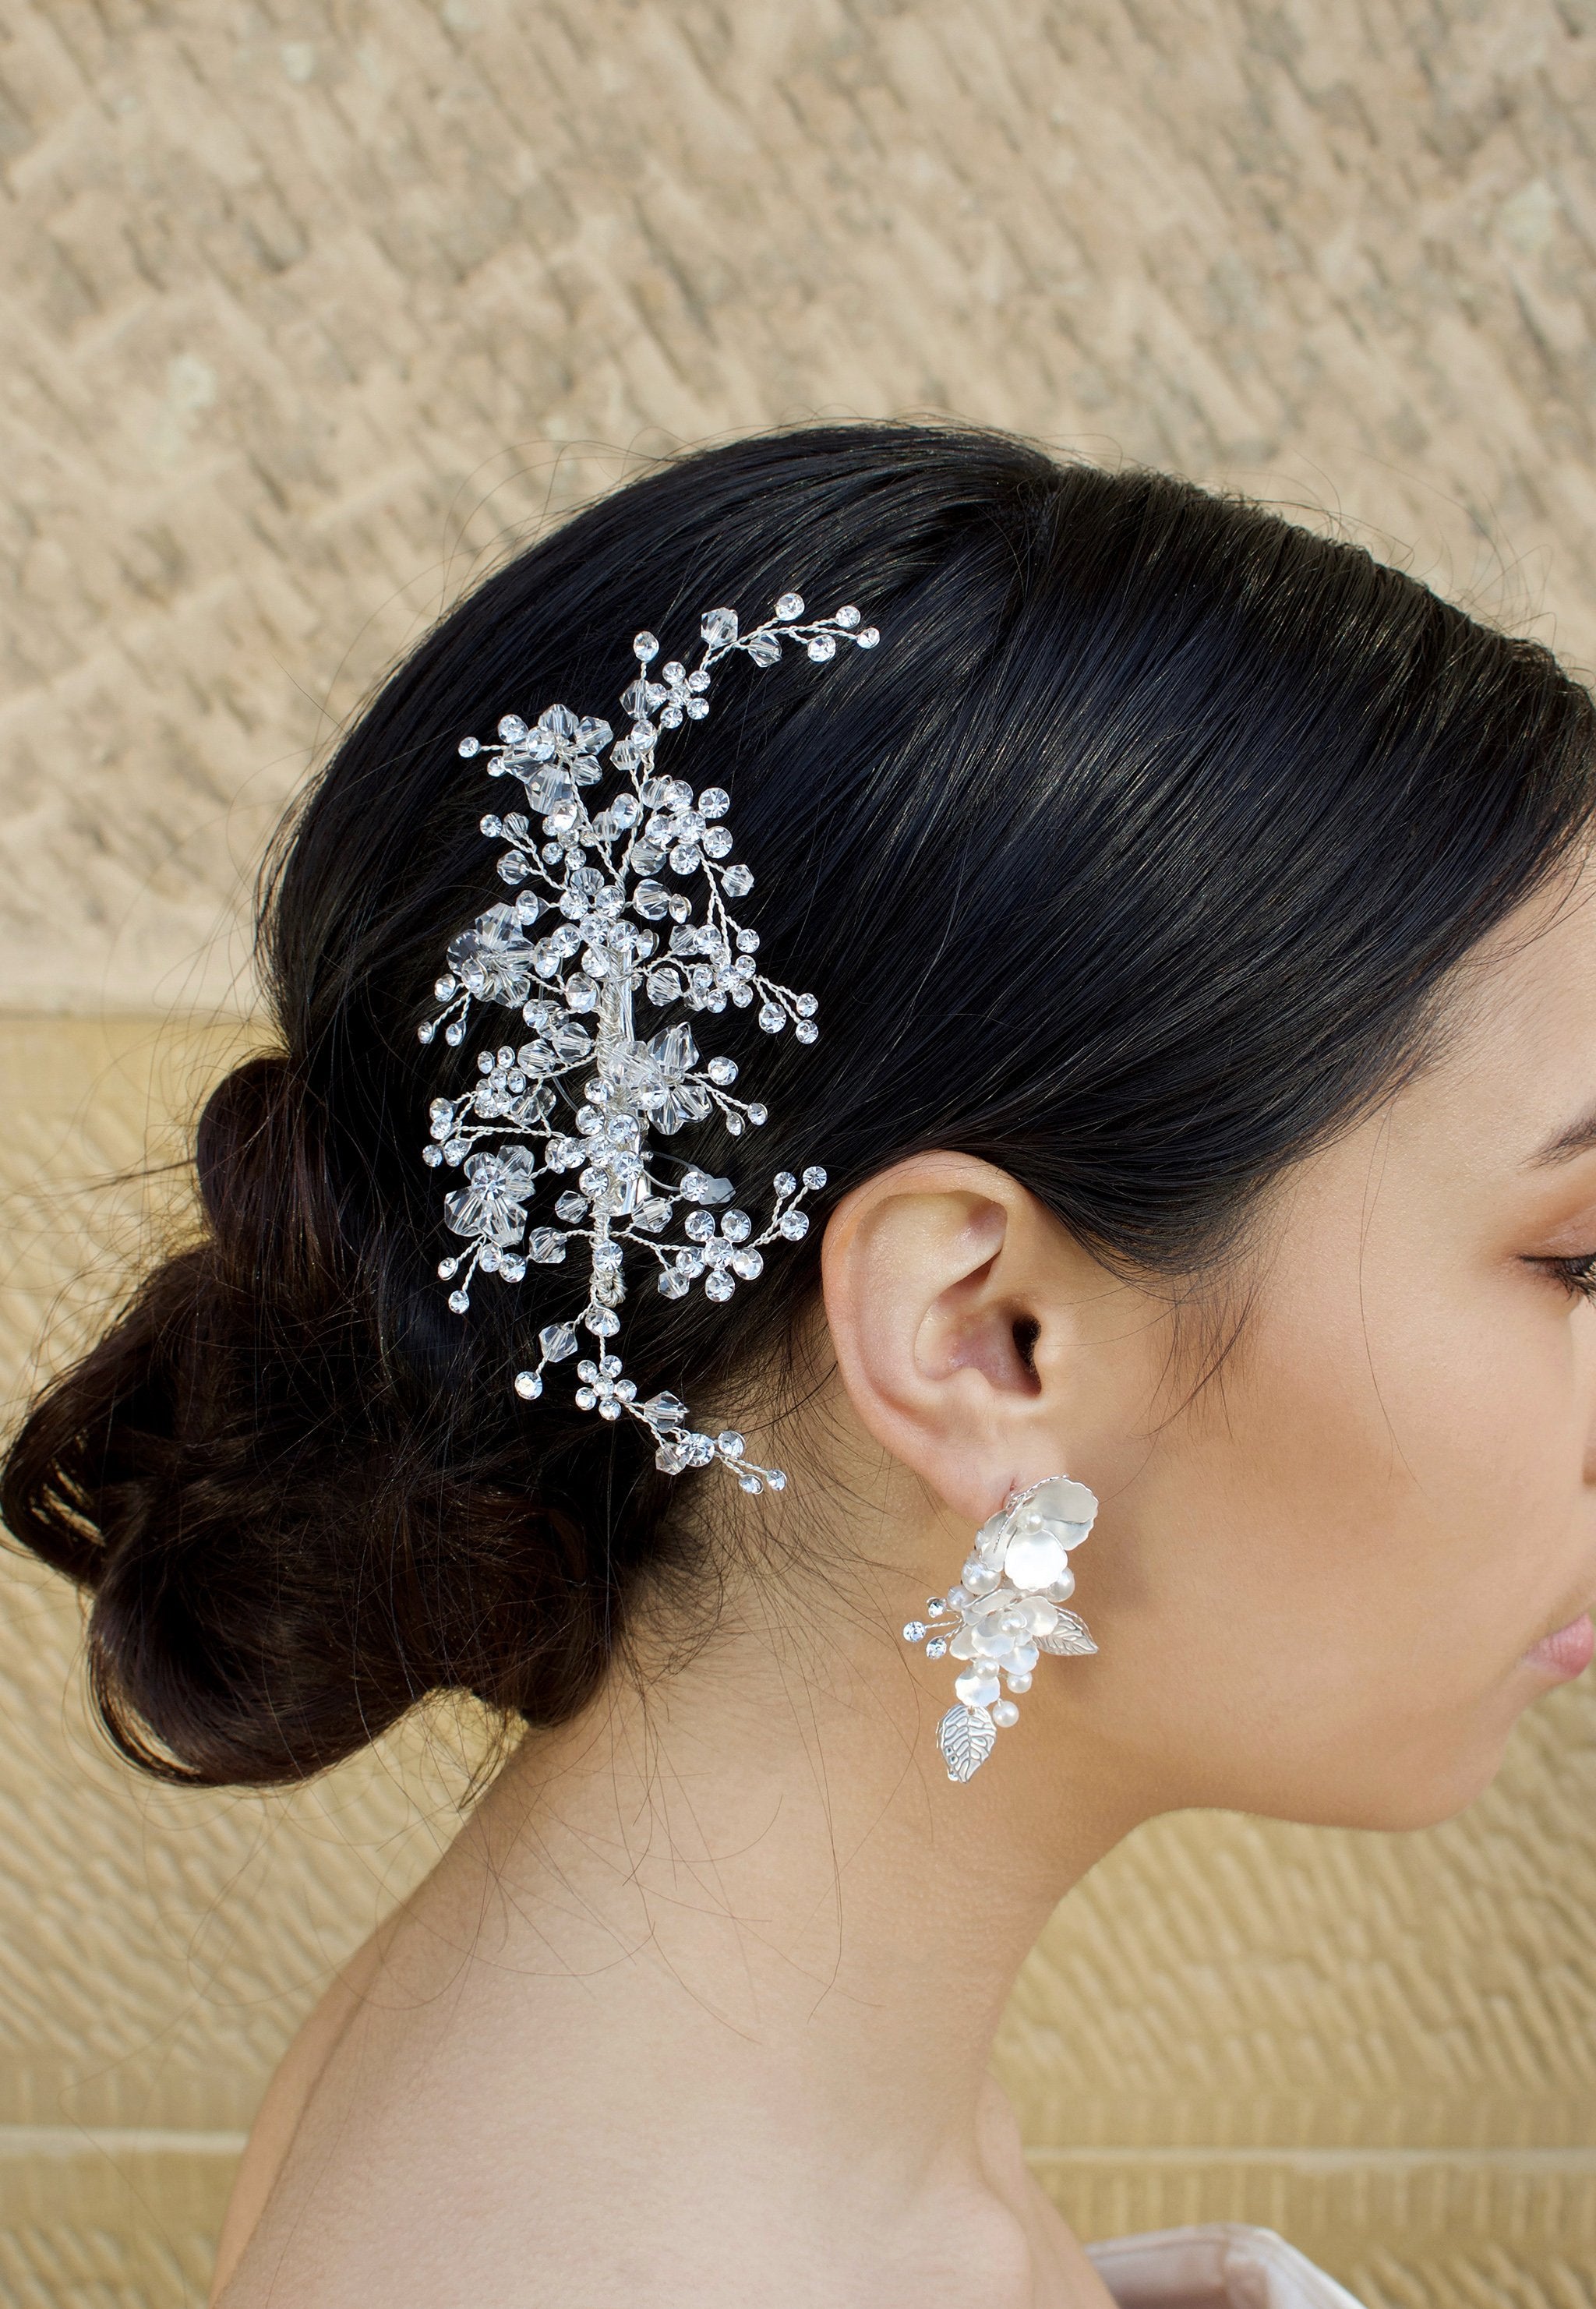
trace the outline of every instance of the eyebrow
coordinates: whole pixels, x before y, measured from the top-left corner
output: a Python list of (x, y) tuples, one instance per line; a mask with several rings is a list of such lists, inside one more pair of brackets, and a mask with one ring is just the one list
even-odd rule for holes
[(1530, 1157), (1528, 1167), (1540, 1167), (1568, 1160), (1596, 1149), (1596, 1106), (1552, 1137)]

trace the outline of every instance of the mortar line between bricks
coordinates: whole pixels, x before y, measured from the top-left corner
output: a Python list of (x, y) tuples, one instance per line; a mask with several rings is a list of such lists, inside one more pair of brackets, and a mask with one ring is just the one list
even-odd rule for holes
[(112, 2127), (12, 2123), (0, 2125), (0, 2163), (32, 2158), (52, 2159), (100, 2155), (110, 2156), (150, 2154), (235, 2158), (242, 2153), (247, 2136), (243, 2130), (191, 2130), (152, 2127)]
[[(1032, 2167), (1272, 2167), (1307, 2175), (1416, 2172), (1428, 2169), (1471, 2170), (1527, 2177), (1596, 2176), (1596, 2147), (1369, 2149), (1191, 2145), (1176, 2147), (1108, 2144), (1029, 2149), (1025, 2155)], [(162, 2155), (233, 2158), (242, 2153), (247, 2135), (241, 2130), (24, 2124), (0, 2124), (0, 2163), (29, 2158), (64, 2158), (91, 2155)]]
[(1596, 2148), (1437, 2148), (1411, 2149), (1117, 2146), (1109, 2145), (1028, 2149), (1025, 2155), (1031, 2166), (1083, 2168), (1100, 2166), (1178, 2168), (1201, 2166), (1275, 2167), (1307, 2175), (1364, 2172), (1391, 2174), (1437, 2169), (1474, 2171), (1526, 2177), (1596, 2176)]

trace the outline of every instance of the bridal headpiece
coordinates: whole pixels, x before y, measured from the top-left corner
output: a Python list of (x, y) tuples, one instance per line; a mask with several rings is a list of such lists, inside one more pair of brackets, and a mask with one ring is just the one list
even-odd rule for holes
[[(744, 632), (732, 609), (713, 608), (700, 620), (703, 651), (693, 670), (674, 661), (651, 672), (660, 644), (647, 631), (634, 637), (638, 674), (620, 699), (630, 727), (617, 740), (608, 722), (551, 705), (531, 724), (507, 713), (489, 745), (467, 736), (457, 750), (523, 786), (527, 809), (482, 817), (508, 895), (453, 938), (434, 993), (444, 1007), (418, 1028), (420, 1041), (462, 1044), (473, 1001), (519, 1013), (525, 1037), (479, 1053), (476, 1081), (456, 1096), (434, 1099), (424, 1162), (462, 1173), (443, 1204), (447, 1225), (464, 1245), (440, 1263), (451, 1310), (464, 1314), (479, 1275), (518, 1284), (531, 1266), (561, 1266), (579, 1245), (588, 1262), (587, 1300), (577, 1319), (541, 1328), (538, 1361), (513, 1379), (520, 1397), (539, 1397), (548, 1368), (575, 1357), (576, 1404), (607, 1420), (637, 1419), (652, 1432), (657, 1466), (669, 1474), (720, 1461), (749, 1492), (784, 1485), (781, 1471), (751, 1464), (739, 1432), (697, 1431), (686, 1405), (667, 1391), (641, 1402), (614, 1346), (631, 1258), (651, 1261), (655, 1286), (669, 1299), (701, 1286), (717, 1302), (761, 1274), (765, 1247), (807, 1232), (804, 1197), (826, 1184), (820, 1166), (774, 1174), (771, 1213), (762, 1227), (734, 1201), (735, 1183), (658, 1145), (714, 1118), (735, 1137), (767, 1120), (764, 1104), (733, 1094), (739, 1068), (729, 1056), (703, 1057), (683, 1015), (757, 1007), (760, 1028), (815, 1041), (816, 1001), (760, 973), (757, 935), (729, 910), (754, 886), (748, 866), (732, 861), (728, 792), (661, 774), (655, 757), (661, 733), (707, 716), (712, 668), (736, 652), (768, 670), (790, 648), (824, 665), (846, 644), (873, 649), (880, 636), (851, 605), (807, 622), (802, 598), (787, 592), (763, 623)], [(542, 1184), (554, 1195), (552, 1210), (529, 1229), (530, 1206)], [(640, 1029), (638, 1003), (661, 1017)]]

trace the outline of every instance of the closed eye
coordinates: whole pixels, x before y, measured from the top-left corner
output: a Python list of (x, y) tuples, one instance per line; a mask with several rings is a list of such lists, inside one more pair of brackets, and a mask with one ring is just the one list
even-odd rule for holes
[(1573, 1295), (1588, 1300), (1596, 1300), (1596, 1250), (1575, 1257), (1549, 1257), (1532, 1259), (1530, 1263), (1547, 1270)]

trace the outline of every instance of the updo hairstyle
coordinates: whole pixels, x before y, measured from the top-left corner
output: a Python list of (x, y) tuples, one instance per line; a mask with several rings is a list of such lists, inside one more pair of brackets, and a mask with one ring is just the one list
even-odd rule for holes
[(724, 1307), (634, 1290), (619, 1344), (642, 1390), (675, 1389), (705, 1416), (784, 1371), (831, 1202), (900, 1156), (950, 1147), (1001, 1165), (1108, 1264), (1152, 1275), (1194, 1276), (1221, 1261), (1264, 1189), (1403, 1078), (1451, 966), (1566, 860), (1592, 809), (1592, 706), (1542, 647), (1488, 630), (1365, 551), (1154, 471), (1109, 471), (973, 429), (861, 424), (796, 430), (677, 459), (598, 502), (488, 577), (385, 682), (302, 801), (263, 881), (258, 954), (273, 1048), (227, 1077), (203, 1112), (195, 1148), (203, 1229), (145, 1278), (96, 1347), (38, 1397), (9, 1451), (2, 1508), (16, 1540), (91, 1592), (88, 1654), (99, 1714), (124, 1754), (163, 1778), (208, 1784), (292, 1782), (347, 1757), (430, 1692), (461, 1689), (535, 1726), (559, 1724), (594, 1693), (655, 1577), (691, 1588), (698, 1566), (690, 1474), (677, 1514), (641, 1428), (597, 1422), (557, 1383), (530, 1405), (511, 1391), (539, 1327), (579, 1310), (579, 1261), (476, 1291), (469, 1318), (450, 1315), (436, 1266), (446, 1249), (436, 1177), (419, 1162), (429, 1100), (466, 1082), (504, 1015), (478, 1010), (463, 1050), (417, 1042), (447, 938), (493, 900), (492, 853), (477, 824), (492, 794), (455, 741), (558, 700), (601, 712), (630, 677), (629, 636), (647, 625), (679, 656), (711, 602), (757, 618), (789, 586), (819, 609), (856, 601), (884, 638), (814, 677), (728, 666), (687, 773), (729, 789), (768, 966), (820, 996), (821, 1041), (808, 1050), (729, 1010), (700, 1038), (755, 1071), (773, 1120), (752, 1143), (695, 1137), (694, 1159), (738, 1175), (822, 1162), (830, 1175), (813, 1231)]

